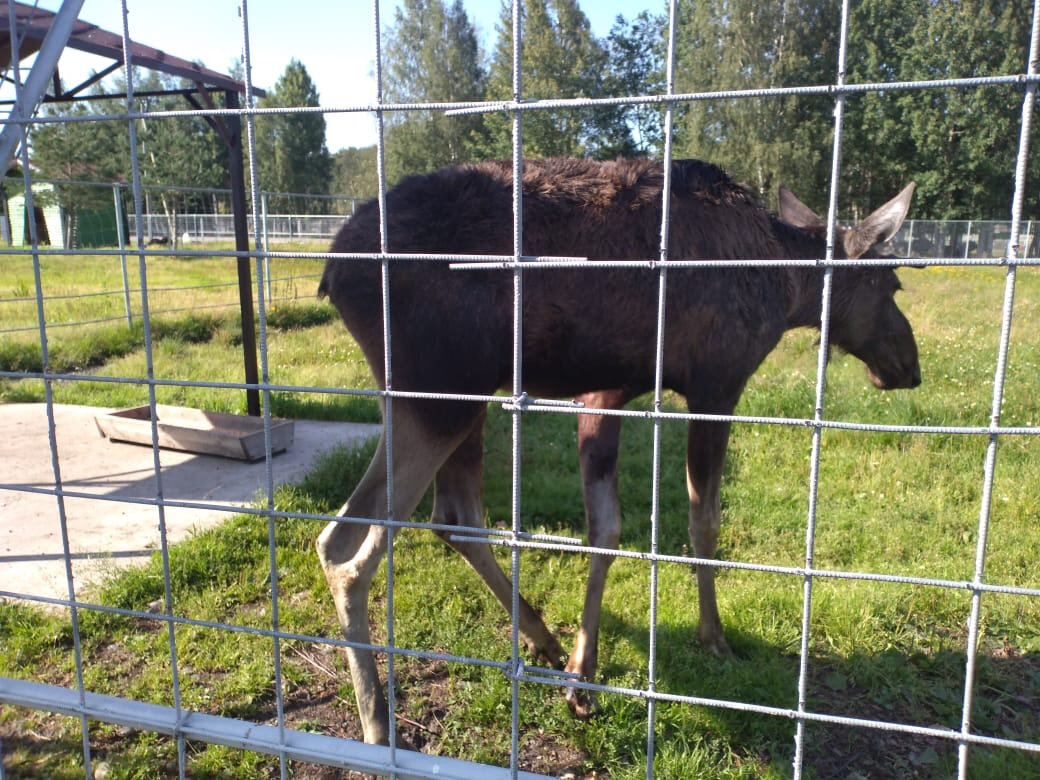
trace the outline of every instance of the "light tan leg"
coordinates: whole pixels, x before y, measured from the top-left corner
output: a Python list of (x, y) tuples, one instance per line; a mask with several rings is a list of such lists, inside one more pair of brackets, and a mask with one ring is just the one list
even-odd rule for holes
[[(690, 501), (690, 517), (689, 528), (690, 538), (697, 557), (711, 558), (715, 556), (721, 519), (720, 502), (720, 489), (724, 459), (730, 427), (727, 423), (691, 422), (689, 432), (687, 466), (687, 479)], [(719, 656), (733, 655), (724, 637), (717, 605), (715, 587), (715, 568), (706, 566), (697, 566), (699, 606), (699, 639), (704, 647)]]
[[(589, 545), (616, 550), (619, 542), (621, 519), (617, 482), (617, 463), (621, 418), (598, 415), (578, 415), (578, 441)], [(591, 555), (581, 625), (566, 669), (579, 675), (582, 680), (593, 682), (598, 665), (598, 639), (602, 602), (608, 570), (614, 560), (613, 556)], [(583, 719), (590, 717), (595, 705), (594, 696), (588, 691), (568, 687), (566, 696), (569, 706), (576, 717)], [(587, 408), (621, 408), (630, 398), (620, 391), (605, 393), (587, 394), (579, 398)]]
[[(451, 455), (438, 472), (435, 481), (435, 496), (432, 522), (439, 524), (466, 527), (484, 527), (482, 499), (483, 416), (468, 437)], [(438, 532), (439, 536), (462, 556), (479, 575), (509, 613), (512, 608), (512, 584), (496, 560), (489, 546), (483, 543), (466, 543), (451, 539), (449, 533)], [(521, 596), (519, 603), (518, 621), (521, 638), (533, 656), (555, 668), (562, 667), (564, 651), (537, 611)]]
[[(387, 530), (382, 526), (330, 521), (318, 538), (316, 544), (319, 557), (335, 603), (342, 632), (348, 641), (365, 645), (371, 643), (368, 610), (371, 583), (386, 550)], [(399, 520), (410, 517), (439, 466), (466, 435), (465, 430), (453, 436), (448, 434), (434, 435), (425, 430), (405, 403), (399, 401), (394, 404), (394, 517)], [(386, 744), (389, 737), (389, 714), (373, 654), (369, 649), (351, 647), (346, 650), (366, 742)], [(338, 513), (340, 517), (383, 519), (387, 517), (385, 430), (369, 468), (349, 499)]]

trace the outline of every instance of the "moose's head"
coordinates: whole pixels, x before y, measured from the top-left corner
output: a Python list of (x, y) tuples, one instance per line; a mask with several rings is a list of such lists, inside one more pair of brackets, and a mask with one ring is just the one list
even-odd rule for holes
[[(872, 384), (879, 389), (912, 388), (920, 384), (921, 378), (917, 347), (911, 326), (895, 302), (894, 295), (902, 287), (893, 268), (884, 266), (836, 267), (833, 275), (830, 338), (833, 343), (863, 361)], [(854, 228), (839, 229), (836, 235), (835, 257), (839, 259), (891, 258), (884, 247), (898, 231), (905, 219), (915, 186), (912, 182), (894, 198), (871, 214)], [(789, 189), (779, 187), (779, 217), (789, 224), (820, 234), (826, 232), (826, 221), (799, 200)]]

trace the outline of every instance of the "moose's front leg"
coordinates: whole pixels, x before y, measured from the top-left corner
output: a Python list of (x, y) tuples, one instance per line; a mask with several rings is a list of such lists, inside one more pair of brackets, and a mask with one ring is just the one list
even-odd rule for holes
[[(694, 421), (689, 426), (687, 462), (687, 480), (690, 502), (689, 534), (696, 556), (700, 558), (714, 558), (716, 551), (721, 519), (720, 502), (720, 489), (724, 460), (729, 434), (729, 423)], [(733, 655), (724, 637), (717, 605), (715, 587), (715, 567), (697, 566), (699, 606), (699, 638), (704, 647), (719, 656)]]

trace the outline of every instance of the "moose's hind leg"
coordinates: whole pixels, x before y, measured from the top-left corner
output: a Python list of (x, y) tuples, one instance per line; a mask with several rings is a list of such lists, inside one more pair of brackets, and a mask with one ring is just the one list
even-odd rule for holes
[[(695, 421), (690, 424), (687, 460), (687, 479), (690, 502), (689, 534), (696, 556), (705, 559), (714, 558), (721, 523), (720, 490), (724, 459), (729, 435), (729, 423)], [(704, 648), (722, 657), (733, 655), (725, 639), (717, 605), (715, 585), (715, 567), (702, 565), (696, 567), (699, 604), (699, 638)]]
[[(460, 526), (460, 534), (438, 531), (438, 536), (460, 554), (480, 576), (507, 611), (512, 609), (512, 584), (496, 560), (489, 545), (482, 541), (466, 542), (459, 539), (466, 527), (484, 528), (482, 497), (483, 445), (483, 415), (469, 435), (455, 450), (437, 472), (432, 522), (441, 525)], [(562, 667), (564, 651), (537, 611), (521, 596), (519, 602), (518, 622), (521, 638), (533, 656), (555, 668)]]
[[(609, 549), (616, 549), (619, 543), (621, 526), (621, 513), (618, 492), (618, 474), (617, 467), (621, 417), (602, 415), (578, 415), (578, 443), (589, 545)], [(575, 673), (584, 681), (593, 681), (598, 667), (598, 643), (602, 604), (608, 570), (614, 559), (613, 555), (590, 555), (589, 574), (580, 628), (566, 670)], [(593, 713), (595, 702), (592, 691), (571, 687), (567, 689), (568, 706), (577, 718), (586, 719)], [(629, 398), (623, 391), (584, 394), (577, 399), (587, 408), (622, 408)]]

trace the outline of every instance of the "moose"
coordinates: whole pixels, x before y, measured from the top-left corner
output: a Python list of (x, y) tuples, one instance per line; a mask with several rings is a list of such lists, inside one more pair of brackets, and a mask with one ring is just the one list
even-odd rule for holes
[[(336, 306), (382, 388), (417, 393), (392, 398), (392, 425), (384, 427), (373, 460), (338, 516), (378, 520), (388, 518), (386, 448), (392, 446), (392, 518), (408, 519), (433, 481), (432, 522), (461, 529), (483, 526), (482, 498), (484, 402), (434, 398), (425, 394), (489, 395), (512, 384), (514, 280), (510, 269), (452, 269), (448, 258), (389, 262), (390, 383), (386, 376), (381, 264), (369, 259), (329, 258), (318, 291)], [(522, 388), (533, 396), (575, 398), (590, 413), (578, 413), (579, 458), (590, 546), (617, 549), (621, 518), (617, 487), (620, 417), (593, 411), (617, 409), (655, 386), (659, 270), (641, 265), (534, 267), (522, 272), (521, 363)], [(684, 397), (691, 412), (731, 416), (749, 378), (789, 328), (820, 327), (824, 270), (818, 263), (780, 265), (685, 265), (668, 271), (664, 302), (663, 385)], [(522, 254), (648, 261), (659, 257), (664, 167), (650, 160), (599, 161), (560, 158), (525, 162), (522, 171)], [(771, 215), (752, 194), (712, 164), (684, 159), (671, 164), (669, 259), (819, 259), (825, 256), (826, 224), (788, 190), (780, 188), (779, 215)], [(464, 165), (405, 179), (385, 195), (386, 233), (389, 253), (513, 255), (513, 164), (508, 161)], [(389, 715), (370, 644), (368, 591), (388, 542), (385, 525), (332, 520), (319, 535), (316, 547), (338, 613), (366, 742), (388, 742)], [(830, 342), (864, 362), (871, 382), (880, 389), (917, 387), (921, 381), (916, 342), (910, 325), (893, 298), (900, 285), (893, 267), (837, 265), (832, 272)], [(689, 423), (687, 461), (690, 537), (696, 556), (707, 560), (715, 555), (720, 522), (720, 484), (730, 425), (710, 417)], [(592, 555), (581, 624), (570, 658), (534, 608), (521, 597), (517, 617), (521, 638), (533, 657), (591, 682), (596, 674), (600, 609), (611, 555)], [(912, 183), (854, 228), (838, 231), (835, 258), (877, 257), (905, 219), (914, 187)], [(508, 611), (512, 602), (512, 584), (485, 544), (440, 531), (440, 536), (466, 559)], [(335, 253), (379, 253), (381, 213), (375, 200), (360, 208), (333, 239)], [(729, 655), (716, 602), (713, 567), (697, 566), (700, 642), (713, 653)], [(589, 694), (570, 686), (566, 695), (574, 715), (587, 718), (594, 704)]]

